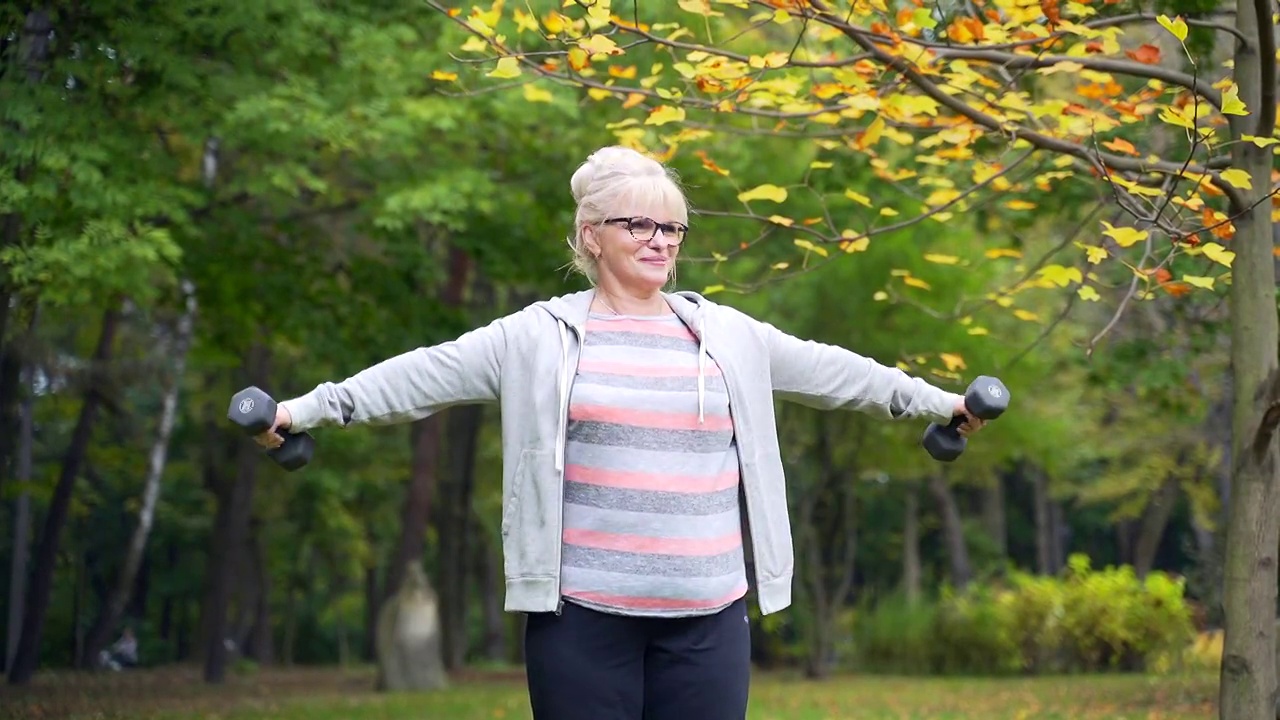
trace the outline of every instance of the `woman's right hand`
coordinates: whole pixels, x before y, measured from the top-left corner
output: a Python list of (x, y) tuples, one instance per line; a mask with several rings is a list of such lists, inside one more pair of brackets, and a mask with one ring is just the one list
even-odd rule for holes
[(254, 441), (268, 450), (280, 447), (284, 441), (283, 435), (278, 432), (291, 428), (291, 415), (283, 404), (278, 404), (273, 425), (270, 429), (253, 437)]

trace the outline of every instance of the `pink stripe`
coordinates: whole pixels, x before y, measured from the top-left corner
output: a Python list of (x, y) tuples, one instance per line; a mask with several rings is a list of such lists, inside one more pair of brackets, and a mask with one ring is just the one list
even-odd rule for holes
[(746, 586), (740, 584), (734, 591), (720, 598), (708, 600), (685, 599), (654, 597), (642, 597), (594, 592), (565, 592), (568, 596), (612, 606), (636, 609), (666, 610), (689, 609), (703, 609), (725, 605), (741, 597), (746, 591)]
[(587, 321), (586, 332), (618, 332), (633, 333), (645, 335), (659, 335), (696, 341), (696, 338), (683, 323), (673, 323), (627, 319), (607, 320), (592, 318)]
[(707, 556), (720, 554), (735, 549), (741, 542), (741, 532), (737, 531), (718, 537), (704, 538), (677, 538), (619, 534), (590, 530), (567, 528), (563, 533), (564, 543), (595, 549), (637, 553), (645, 553), (675, 556)]
[(621, 407), (576, 403), (570, 407), (570, 419), (578, 421), (592, 421), (665, 430), (689, 430), (724, 431), (733, 429), (731, 418), (727, 415), (705, 415), (701, 424), (696, 413), (679, 413), (643, 410)]
[(701, 492), (716, 492), (736, 487), (741, 479), (737, 469), (711, 476), (696, 476), (659, 473), (609, 470), (573, 464), (568, 464), (565, 468), (565, 479), (568, 481), (613, 488), (651, 491), (692, 493)]
[[(640, 377), (697, 377), (699, 370), (696, 363), (688, 365), (639, 364), (583, 358), (580, 362), (579, 369), (584, 372)], [(704, 369), (704, 375), (708, 377), (720, 375), (720, 370), (716, 363), (708, 361)]]

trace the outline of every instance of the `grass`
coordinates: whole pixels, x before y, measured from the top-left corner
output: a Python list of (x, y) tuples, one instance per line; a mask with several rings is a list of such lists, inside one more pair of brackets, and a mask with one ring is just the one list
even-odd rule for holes
[[(478, 670), (456, 676), (449, 690), (433, 693), (380, 694), (373, 691), (370, 669), (268, 669), (231, 677), (221, 688), (204, 685), (193, 667), (115, 674), (44, 674), (26, 688), (0, 690), (0, 717), (4, 720), (312, 720), (527, 720), (530, 716), (520, 671)], [(1161, 678), (1146, 676), (1085, 676), (1006, 679), (930, 679), (859, 676), (841, 676), (821, 681), (808, 681), (791, 675), (758, 673), (753, 680), (749, 720), (833, 720), (837, 718), (912, 720), (1189, 720), (1215, 717), (1216, 675), (1195, 675)]]

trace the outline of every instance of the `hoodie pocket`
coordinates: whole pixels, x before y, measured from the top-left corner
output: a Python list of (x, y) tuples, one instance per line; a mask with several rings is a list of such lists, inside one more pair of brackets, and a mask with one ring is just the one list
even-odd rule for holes
[(558, 478), (552, 463), (553, 455), (551, 450), (523, 450), (512, 476), (509, 496), (505, 499), (501, 528), (505, 560), (504, 564), (508, 575), (550, 574), (554, 571), (558, 556), (558, 544), (560, 540), (560, 498)]

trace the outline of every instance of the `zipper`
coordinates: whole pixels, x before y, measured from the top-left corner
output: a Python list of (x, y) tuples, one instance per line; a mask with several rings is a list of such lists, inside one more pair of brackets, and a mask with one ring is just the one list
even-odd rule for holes
[(731, 362), (726, 363), (723, 359), (717, 360), (721, 368), (722, 377), (730, 403), (730, 417), (733, 425), (738, 452), (743, 494), (745, 505), (743, 510), (746, 515), (755, 570), (755, 579), (758, 590), (761, 584), (761, 559), (758, 536), (753, 520), (752, 505), (753, 492), (746, 478), (748, 470), (744, 457), (743, 433), (739, 429), (739, 418), (743, 416), (734, 410), (738, 405), (738, 397), (735, 392), (736, 380), (735, 376), (736, 371)]
[(556, 575), (557, 581), (556, 591), (557, 599), (555, 615), (559, 617), (562, 613), (564, 602), (561, 592), (562, 588), (562, 567), (563, 547), (565, 462), (567, 453), (567, 423), (573, 380), (576, 376), (580, 361), (585, 330), (566, 322), (577, 338), (578, 344), (572, 367), (572, 372), (566, 380), (563, 374), (569, 371), (568, 367), (561, 368), (561, 380), (565, 382), (566, 388), (559, 410), (560, 414), (558, 431), (560, 435), (558, 463), (560, 467), (559, 486), (559, 500), (557, 507), (559, 519), (558, 526)]

